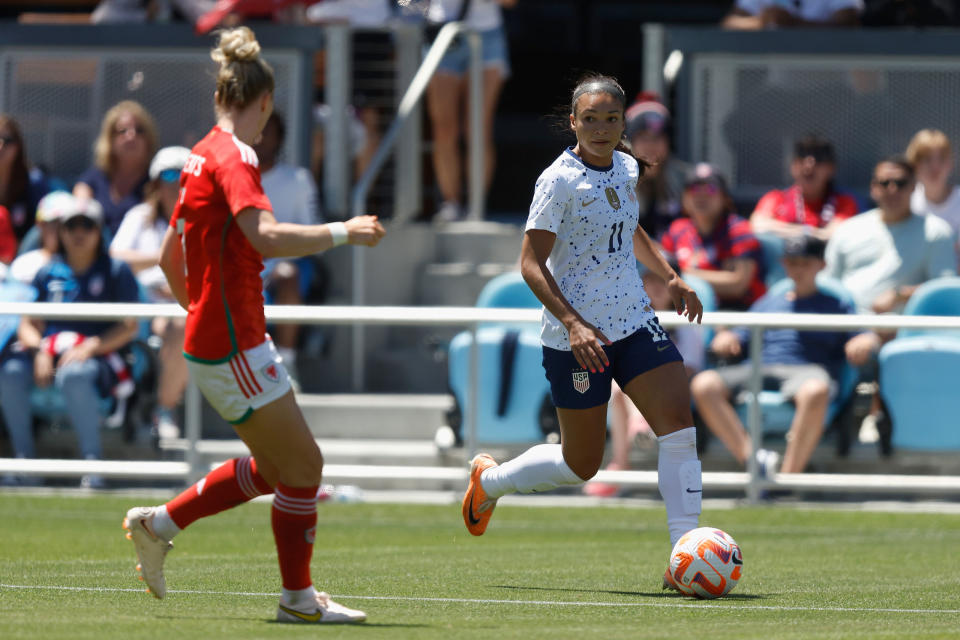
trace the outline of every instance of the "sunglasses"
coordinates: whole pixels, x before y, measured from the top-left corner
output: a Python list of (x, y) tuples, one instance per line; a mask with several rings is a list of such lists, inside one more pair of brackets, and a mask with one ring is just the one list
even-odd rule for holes
[(96, 222), (84, 216), (76, 216), (63, 223), (64, 228), (68, 231), (72, 232), (78, 229), (89, 231), (95, 230), (98, 226)]
[(892, 185), (896, 186), (897, 190), (901, 190), (910, 184), (911, 180), (908, 178), (900, 178), (898, 179), (890, 179), (882, 180), (876, 179), (872, 180), (872, 183), (877, 186), (887, 189)]
[(722, 192), (718, 185), (711, 183), (696, 183), (686, 187), (686, 192), (693, 194), (718, 195)]
[(10, 136), (0, 136), (0, 143), (5, 146), (6, 145), (17, 143), (18, 139), (14, 137)]
[(158, 179), (165, 183), (179, 183), (181, 173), (181, 169), (165, 169), (159, 173)]

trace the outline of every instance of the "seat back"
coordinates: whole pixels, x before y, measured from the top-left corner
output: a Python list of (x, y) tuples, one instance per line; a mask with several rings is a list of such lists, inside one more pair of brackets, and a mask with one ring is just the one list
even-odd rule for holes
[(511, 271), (492, 278), (483, 288), (477, 299), (476, 306), (486, 308), (540, 308), (541, 304), (518, 271)]
[(879, 353), (879, 372), (880, 390), (893, 426), (891, 442), (894, 448), (904, 450), (939, 451), (960, 451), (960, 423), (956, 420), (960, 412), (960, 396), (956, 388), (956, 373), (960, 368), (960, 339), (952, 336), (926, 335), (897, 338), (884, 346)]
[[(31, 286), (15, 280), (0, 281), (0, 302), (33, 302), (37, 296), (36, 290)], [(18, 315), (0, 315), (0, 353), (16, 334), (20, 319)]]
[[(906, 305), (903, 311), (905, 315), (950, 316), (960, 316), (960, 277), (943, 277), (927, 281), (918, 287)], [(898, 338), (920, 335), (946, 335), (960, 339), (960, 330), (938, 329), (931, 330), (909, 329), (902, 329), (897, 334)]]

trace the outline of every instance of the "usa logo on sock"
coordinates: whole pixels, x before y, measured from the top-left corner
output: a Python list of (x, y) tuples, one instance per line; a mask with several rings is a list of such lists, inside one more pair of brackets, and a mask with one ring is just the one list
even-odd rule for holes
[(583, 394), (590, 388), (589, 375), (587, 371), (582, 370), (580, 371), (576, 371), (572, 373), (573, 383), (575, 390), (582, 394)]

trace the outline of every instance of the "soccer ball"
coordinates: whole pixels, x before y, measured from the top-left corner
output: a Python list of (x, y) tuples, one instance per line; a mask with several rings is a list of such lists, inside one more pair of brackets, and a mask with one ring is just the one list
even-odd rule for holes
[(743, 569), (743, 561), (741, 549), (734, 539), (722, 530), (709, 527), (701, 527), (685, 533), (677, 542), (672, 551), (666, 580), (680, 592), (686, 595), (707, 599), (721, 598), (732, 590), (742, 575)]

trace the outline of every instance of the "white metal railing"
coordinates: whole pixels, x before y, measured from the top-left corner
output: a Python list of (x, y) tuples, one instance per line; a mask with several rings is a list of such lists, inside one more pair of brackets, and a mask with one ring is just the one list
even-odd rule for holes
[[(483, 323), (539, 323), (541, 312), (535, 309), (504, 309), (465, 307), (331, 306), (266, 306), (265, 313), (271, 323), (330, 325), (466, 326), (474, 336)], [(856, 490), (865, 492), (890, 491), (940, 495), (960, 493), (960, 476), (938, 476), (802, 474), (780, 474), (772, 481), (761, 481), (753, 456), (749, 457), (747, 473), (704, 473), (705, 487), (743, 488), (753, 500), (764, 486), (840, 491)], [(932, 316), (803, 314), (710, 312), (703, 317), (703, 326), (747, 327), (751, 334), (751, 353), (761, 353), (762, 333), (766, 328), (796, 328), (801, 330), (908, 329), (960, 329), (960, 317)], [(189, 443), (186, 462), (61, 461), (0, 459), (0, 473), (46, 474), (76, 476), (91, 473), (117, 477), (180, 478), (187, 480), (205, 471), (195, 450), (200, 437), (199, 394), (191, 383), (187, 399), (185, 436)], [(1, 313), (46, 318), (65, 318), (106, 320), (128, 318), (179, 317), (186, 313), (175, 304), (77, 303), (42, 303), (8, 302), (0, 307)], [(421, 467), (363, 467), (356, 465), (327, 465), (325, 475), (332, 479), (370, 478), (403, 479), (418, 477), (430, 479), (459, 480), (466, 477), (462, 470)], [(464, 417), (467, 456), (476, 451), (478, 357), (475, 338), (470, 353), (470, 409)], [(596, 479), (637, 487), (656, 488), (655, 472), (623, 471), (601, 471)], [(757, 397), (761, 387), (760, 358), (753, 358), (751, 388), (754, 398), (747, 425), (753, 442), (759, 444), (762, 431)], [(688, 324), (684, 318), (668, 312), (660, 316), (661, 325), (670, 328)]]

